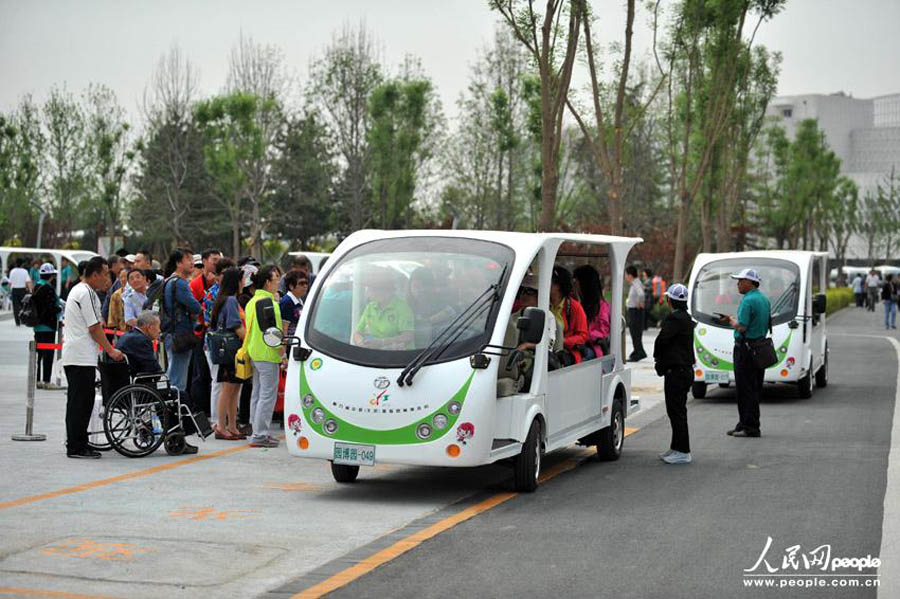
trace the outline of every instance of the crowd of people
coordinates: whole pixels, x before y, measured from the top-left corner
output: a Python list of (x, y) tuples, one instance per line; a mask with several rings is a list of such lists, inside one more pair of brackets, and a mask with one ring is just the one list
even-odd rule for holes
[[(101, 454), (89, 446), (87, 429), (94, 403), (98, 347), (114, 361), (127, 359), (133, 372), (150, 369), (166, 375), (170, 384), (193, 407), (208, 413), (217, 439), (248, 440), (253, 447), (271, 448), (279, 445), (270, 428), (286, 359), (282, 347), (271, 348), (263, 342), (263, 332), (273, 326), (290, 335), (299, 319), (312, 278), (310, 261), (303, 255), (293, 257), (287, 274), (274, 264), (263, 265), (250, 256), (232, 260), (213, 248), (196, 255), (186, 249), (175, 249), (162, 269), (148, 251), (122, 252), (105, 258), (98, 256), (74, 266), (67, 264), (60, 274), (51, 262), (36, 265), (36, 275), (29, 272), (28, 263), (17, 263), (9, 272), (16, 324), (33, 326), (35, 342), (54, 344), (60, 324), (64, 323), (61, 360), (67, 382), (67, 456), (78, 458), (98, 458)], [(55, 351), (51, 349), (38, 350), (38, 388), (57, 389), (50, 381)], [(235, 355), (242, 350), (248, 355), (253, 375), (242, 379), (235, 367)], [(32, 323), (20, 323), (20, 314), (31, 311), (35, 315)], [(56, 278), (65, 277), (58, 297)], [(187, 445), (187, 453), (197, 452), (195, 447)], [(154, 347), (152, 356), (147, 356), (147, 347)], [(23, 301), (30, 305), (23, 313)]]
[(891, 273), (886, 274), (883, 282), (878, 271), (872, 268), (863, 279), (862, 273), (856, 275), (851, 284), (855, 296), (856, 306), (860, 308), (865, 307), (867, 311), (875, 312), (879, 299), (882, 303), (884, 308), (884, 323), (885, 329), (896, 329), (896, 317), (900, 295), (900, 279), (896, 278)]

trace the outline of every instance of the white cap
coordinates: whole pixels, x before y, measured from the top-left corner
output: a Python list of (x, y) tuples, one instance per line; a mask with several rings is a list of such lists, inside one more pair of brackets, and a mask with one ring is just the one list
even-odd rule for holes
[(688, 290), (684, 285), (676, 283), (667, 288), (666, 295), (670, 298), (679, 301), (687, 301), (688, 297)]
[(136, 260), (136, 255), (134, 254), (128, 254), (123, 257), (123, 261), (124, 260), (133, 264)]
[(44, 262), (39, 269), (39, 274), (43, 275), (44, 274), (57, 274), (57, 270), (53, 264), (48, 262)]
[(745, 268), (738, 273), (729, 275), (734, 279), (744, 279), (752, 281), (752, 282), (761, 283), (761, 279), (758, 273), (755, 269)]
[(202, 258), (201, 254), (193, 254), (192, 259), (193, 257), (193, 262), (195, 266), (200, 265), (202, 265)]

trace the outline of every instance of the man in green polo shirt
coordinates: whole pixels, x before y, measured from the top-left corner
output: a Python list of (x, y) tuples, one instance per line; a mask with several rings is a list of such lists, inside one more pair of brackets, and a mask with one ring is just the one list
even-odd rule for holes
[(369, 300), (360, 317), (353, 336), (354, 345), (375, 349), (394, 350), (412, 349), (414, 343), (414, 314), (408, 303), (397, 295), (396, 286), (391, 273), (380, 269), (370, 273), (367, 278), (366, 289)]
[(739, 423), (731, 430), (727, 431), (728, 435), (736, 437), (760, 437), (760, 399), (764, 377), (764, 369), (758, 368), (754, 361), (747, 342), (765, 337), (770, 327), (771, 309), (769, 300), (759, 289), (761, 278), (755, 269), (746, 268), (730, 277), (737, 280), (738, 291), (743, 297), (737, 311), (737, 317), (728, 317), (728, 322), (734, 330), (735, 343), (733, 357), (739, 417)]

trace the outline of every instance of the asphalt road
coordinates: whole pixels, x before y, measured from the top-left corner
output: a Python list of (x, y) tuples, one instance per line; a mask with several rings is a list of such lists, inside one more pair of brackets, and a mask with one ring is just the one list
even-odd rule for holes
[[(818, 572), (804, 567), (803, 556), (826, 544), (831, 546), (830, 558), (879, 556), (898, 362), (888, 340), (855, 336), (859, 334), (881, 335), (875, 316), (850, 309), (829, 325), (831, 356), (830, 384), (808, 400), (796, 399), (792, 387), (767, 388), (762, 406), (762, 439), (734, 439), (724, 434), (737, 419), (732, 389), (713, 391), (707, 399), (688, 404), (694, 464), (683, 466), (665, 466), (655, 455), (668, 444), (668, 421), (663, 415), (626, 440), (624, 456), (614, 464), (591, 461), (542, 485), (534, 495), (520, 495), (437, 536), (329, 595), (335, 597), (679, 597), (876, 597), (875, 588), (749, 589), (744, 570), (753, 569), (771, 536), (772, 542), (765, 560), (779, 575)], [(799, 570), (783, 562), (793, 546)], [(824, 584), (854, 584), (846, 578), (824, 577)], [(882, 590), (881, 597), (900, 597), (900, 589)], [(837, 569), (837, 573), (875, 573), (874, 569), (857, 570)], [(787, 584), (788, 577), (779, 576), (773, 584)], [(768, 573), (763, 563), (752, 574)]]

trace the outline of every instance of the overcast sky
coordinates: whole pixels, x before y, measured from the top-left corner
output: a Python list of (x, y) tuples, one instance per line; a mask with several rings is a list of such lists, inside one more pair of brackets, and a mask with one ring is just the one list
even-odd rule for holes
[[(175, 42), (200, 70), (202, 92), (211, 93), (220, 90), (224, 82), (228, 52), (242, 32), (257, 41), (282, 47), (289, 67), (302, 83), (309, 63), (344, 24), (364, 22), (382, 43), (386, 65), (396, 66), (406, 53), (419, 57), (442, 97), (446, 114), (453, 118), (456, 100), (467, 84), (469, 68), (480, 50), (490, 41), (496, 21), (485, 0), (331, 0), (327, 2), (219, 0), (0, 0), (0, 110), (10, 110), (24, 93), (31, 93), (40, 101), (53, 84), (64, 85), (78, 93), (91, 82), (105, 83), (117, 93), (120, 101), (133, 115), (157, 59)], [(788, 0), (786, 11), (762, 26), (756, 40), (783, 53), (784, 57), (779, 94), (848, 92), (859, 98), (900, 92), (900, 0)], [(593, 5), (600, 18), (599, 33), (608, 41), (620, 39), (624, 13), (622, 0), (593, 0)], [(634, 39), (638, 57), (647, 57), (651, 40), (648, 25), (649, 14), (639, 8)]]

